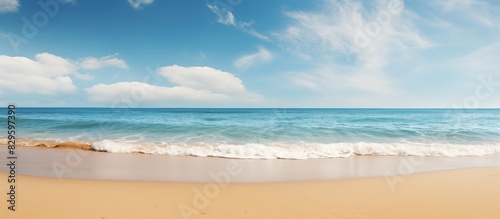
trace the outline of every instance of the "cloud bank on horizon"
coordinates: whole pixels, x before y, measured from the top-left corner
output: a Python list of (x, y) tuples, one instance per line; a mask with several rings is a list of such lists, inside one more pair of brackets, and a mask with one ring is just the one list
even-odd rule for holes
[(136, 0), (105, 2), (89, 2), (74, 0), (47, 0), (39, 1), (0, 0), (0, 17), (4, 22), (0, 26), (0, 104), (16, 103), (21, 106), (185, 107), (500, 107), (500, 15), (496, 12), (500, 7), (500, 3), (492, 0), (447, 0), (434, 2), (391, 0), (366, 1), (362, 0), (267, 1), (227, 1), (219, 0), (203, 2)]

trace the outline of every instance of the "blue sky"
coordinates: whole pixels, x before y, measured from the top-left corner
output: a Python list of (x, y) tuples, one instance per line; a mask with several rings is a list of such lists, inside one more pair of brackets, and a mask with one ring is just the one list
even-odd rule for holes
[(20, 106), (175, 107), (470, 107), (500, 107), (500, 18), (498, 1), (472, 0), (416, 1), (384, 0), (371, 1), (341, 0), (288, 1), (210, 0), (203, 1), (115, 0), (111, 1), (83, 0), (0, 0), (0, 105), (15, 103)]

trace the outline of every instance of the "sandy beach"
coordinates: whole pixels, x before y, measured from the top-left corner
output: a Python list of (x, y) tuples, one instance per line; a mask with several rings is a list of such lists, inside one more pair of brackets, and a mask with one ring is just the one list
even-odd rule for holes
[[(167, 218), (497, 218), (500, 213), (500, 167), (486, 169), (470, 169), (418, 174), (410, 176), (394, 190), (390, 189), (385, 178), (376, 178), (341, 180), (317, 182), (238, 184), (175, 183), (84, 180), (46, 178), (25, 176), (18, 176), (18, 203), (16, 212), (6, 212), (6, 202), (2, 207), (2, 218)], [(5, 194), (6, 182), (2, 179), (0, 186)], [(8, 176), (4, 173), (0, 173), (1, 179)]]
[[(500, 170), (497, 157), (439, 158), (427, 158), (423, 160), (400, 157), (355, 157), (351, 159), (289, 160), (247, 160), (212, 158), (178, 157), (135, 154), (115, 154), (63, 149), (20, 148), (16, 179), (16, 212), (8, 211), (9, 202), (2, 202), (1, 213), (6, 218), (225, 218), (497, 218), (500, 213)], [(7, 169), (2, 165), (0, 176), (0, 187), (3, 194), (9, 193)], [(296, 169), (300, 166), (311, 169), (309, 174), (303, 169)], [(56, 172), (66, 170), (58, 177)], [(488, 168), (476, 168), (480, 166), (492, 166)]]

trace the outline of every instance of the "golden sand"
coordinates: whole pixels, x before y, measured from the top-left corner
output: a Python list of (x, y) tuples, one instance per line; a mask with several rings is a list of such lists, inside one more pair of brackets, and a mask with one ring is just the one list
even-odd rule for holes
[[(78, 149), (94, 151), (95, 150), (90, 143), (83, 142), (69, 141), (59, 142), (61, 141), (46, 140), (42, 140), (23, 138), (19, 138), (21, 139), (16, 139), (16, 146), (25, 147), (51, 148), (63, 148)], [(0, 138), (0, 147), (7, 145), (8, 139), (4, 138)]]
[[(500, 168), (485, 168), (483, 169), (468, 169), (399, 176), (401, 178), (384, 178), (350, 179), (319, 182), (241, 184), (174, 183), (85, 180), (59, 180), (55, 178), (43, 178), (17, 175), (17, 194), (16, 212), (7, 211), (8, 202), (3, 201), (0, 212), (1, 218), (120, 218), (278, 218), (500, 218)], [(0, 187), (4, 200), (8, 189), (6, 173), (0, 173)]]

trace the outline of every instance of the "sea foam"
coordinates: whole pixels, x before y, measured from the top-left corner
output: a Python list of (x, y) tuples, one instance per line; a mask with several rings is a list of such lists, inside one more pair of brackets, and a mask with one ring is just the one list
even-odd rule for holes
[(347, 143), (256, 143), (235, 144), (217, 143), (163, 143), (159, 144), (149, 143), (140, 143), (120, 142), (108, 140), (104, 140), (93, 143), (92, 146), (95, 150), (116, 153), (134, 153), (157, 154), (180, 156), (219, 157), (249, 159), (300, 159), (323, 158), (339, 158), (355, 156), (368, 156), (372, 155), (389, 156), (425, 156), (448, 157), (471, 156), (483, 156), (487, 155), (500, 154), (500, 144), (468, 145), (461, 145), (442, 143), (414, 143), (410, 142), (400, 143), (371, 143), (367, 142)]
[[(57, 140), (23, 139), (19, 139), (17, 145), (29, 147), (72, 148), (114, 153), (137, 153), (182, 156), (213, 157), (217, 157), (247, 159), (301, 159), (324, 158), (342, 158), (356, 156), (370, 156), (374, 155), (383, 156), (418, 156), (441, 157), (482, 156), (500, 154), (500, 143), (496, 144), (461, 144), (439, 143), (402, 142), (382, 143), (360, 142), (353, 143), (351, 142), (335, 143), (315, 143), (303, 142), (289, 143), (277, 142), (232, 144), (216, 142), (179, 143), (166, 143), (136, 142), (113, 140), (102, 140), (91, 143), (87, 142), (81, 142)], [(8, 140), (5, 138), (0, 138), (0, 145), (7, 145)]]

